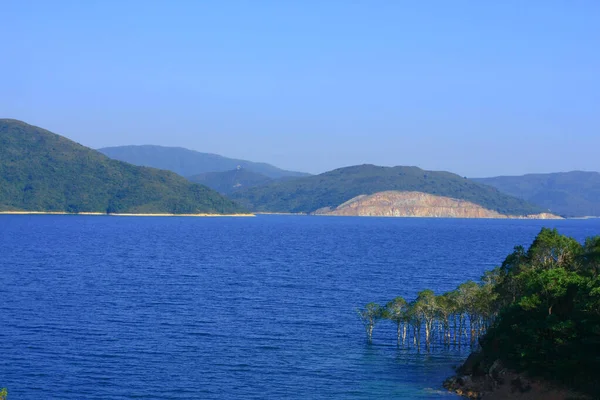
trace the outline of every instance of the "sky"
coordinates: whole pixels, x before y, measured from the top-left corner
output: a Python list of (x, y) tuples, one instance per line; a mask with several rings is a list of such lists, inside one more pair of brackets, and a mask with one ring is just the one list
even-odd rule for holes
[(134, 144), (174, 146), (273, 164), (283, 168), (315, 173), (355, 164), (414, 165), (425, 169), (445, 170), (472, 177), (578, 170), (600, 171), (600, 0), (531, 0), (481, 1), (325, 0), (183, 1), (120, 0), (52, 1), (2, 0), (0, 10), (0, 118), (16, 118), (52, 131), (92, 148)]

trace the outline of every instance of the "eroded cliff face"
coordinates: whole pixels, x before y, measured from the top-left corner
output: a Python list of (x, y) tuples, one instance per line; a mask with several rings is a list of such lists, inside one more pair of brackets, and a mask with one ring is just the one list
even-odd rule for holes
[(358, 196), (342, 204), (334, 209), (326, 208), (317, 210), (313, 214), (322, 215), (398, 217), (431, 217), (454, 218), (522, 218), (555, 219), (560, 217), (547, 213), (525, 216), (508, 216), (467, 201), (417, 192), (384, 191), (369, 195)]

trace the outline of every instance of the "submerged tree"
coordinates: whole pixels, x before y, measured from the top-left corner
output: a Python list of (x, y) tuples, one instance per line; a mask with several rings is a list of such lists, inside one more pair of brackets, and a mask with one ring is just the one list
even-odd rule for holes
[(430, 350), (433, 332), (433, 328), (437, 313), (436, 296), (432, 290), (427, 289), (419, 292), (416, 300), (414, 304), (414, 312), (419, 315), (420, 319), (423, 323), (425, 330), (425, 341), (426, 349)]
[(452, 338), (451, 333), (451, 327), (450, 320), (456, 309), (456, 306), (452, 297), (450, 293), (446, 293), (436, 297), (437, 313), (441, 328), (441, 341), (445, 346), (449, 346)]
[(388, 319), (396, 323), (397, 327), (397, 345), (400, 345), (401, 340), (403, 346), (405, 343), (407, 331), (407, 325), (408, 321), (407, 314), (408, 305), (405, 299), (401, 297), (397, 297), (386, 304), (384, 312), (384, 318)]
[(375, 325), (384, 315), (384, 308), (378, 304), (373, 302), (367, 304), (364, 309), (358, 309), (356, 310), (365, 328), (367, 336), (367, 340), (370, 344), (372, 342), (372, 338), (373, 330)]

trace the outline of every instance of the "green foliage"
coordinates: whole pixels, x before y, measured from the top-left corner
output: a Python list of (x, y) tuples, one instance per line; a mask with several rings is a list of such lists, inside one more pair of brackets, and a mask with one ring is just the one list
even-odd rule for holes
[(192, 182), (205, 185), (225, 195), (247, 188), (263, 185), (271, 182), (273, 179), (261, 174), (242, 168), (228, 171), (220, 172), (211, 172), (195, 175), (187, 178)]
[(2, 388), (0, 391), (0, 400), (6, 400), (8, 395), (8, 392), (6, 388)]
[(102, 148), (98, 150), (110, 158), (141, 166), (146, 166), (171, 171), (185, 177), (210, 172), (221, 172), (233, 170), (239, 166), (250, 171), (275, 179), (286, 177), (299, 177), (306, 176), (310, 174), (299, 172), (282, 170), (269, 164), (229, 158), (214, 154), (200, 152), (178, 147), (168, 147), (149, 145), (141, 146), (122, 146)]
[(414, 307), (417, 312), (421, 314), (422, 318), (433, 318), (437, 311), (438, 305), (436, 301), (436, 296), (432, 290), (427, 289), (418, 293), (417, 297), (414, 304)]
[(582, 245), (572, 238), (560, 235), (556, 229), (543, 228), (537, 236), (528, 251), (527, 256), (531, 265), (543, 268), (550, 268), (558, 266), (575, 267), (575, 260), (582, 250)]
[(600, 236), (597, 237), (587, 238), (585, 242), (581, 253), (577, 261), (587, 270), (587, 273), (596, 278), (600, 273)]
[(384, 317), (385, 309), (378, 304), (373, 302), (368, 304), (362, 309), (358, 309), (356, 310), (365, 328), (367, 336), (367, 341), (370, 342), (372, 341), (372, 335), (374, 327), (377, 322)]
[(284, 212), (312, 212), (325, 207), (335, 207), (359, 195), (367, 195), (387, 190), (404, 191), (416, 191), (470, 201), (492, 210), (505, 214), (521, 215), (538, 213), (545, 211), (522, 200), (504, 194), (492, 187), (480, 184), (448, 172), (425, 171), (416, 167), (380, 167), (372, 165), (362, 165), (338, 169), (318, 175), (286, 181), (280, 181), (235, 192), (231, 197), (248, 208), (257, 211)]
[(478, 338), (485, 357), (491, 363), (498, 359), (516, 369), (563, 383), (597, 397), (600, 393), (600, 383), (595, 376), (600, 368), (600, 297), (599, 254), (600, 236), (588, 238), (583, 245), (571, 238), (561, 235), (557, 231), (543, 228), (527, 251), (520, 245), (505, 259), (501, 266), (484, 274), (479, 283), (469, 281), (450, 292), (437, 296), (430, 290), (421, 291), (415, 300), (406, 305), (405, 300), (393, 300), (386, 305), (383, 317), (397, 323), (400, 338), (400, 322), (411, 325), (415, 345), (420, 349), (421, 327), (425, 328), (425, 343), (428, 350), (437, 336), (445, 346), (460, 346), (464, 341), (475, 346)]
[(0, 119), (0, 211), (26, 210), (31, 211), (99, 212), (118, 213), (230, 213), (241, 212), (242, 208), (205, 186), (194, 184), (171, 172), (136, 166), (118, 161), (112, 160), (98, 152), (82, 146), (63, 137), (19, 121)]
[(383, 311), (382, 317), (396, 322), (402, 322), (405, 318), (405, 312), (408, 306), (408, 304), (404, 298), (400, 297), (397, 297), (391, 301), (387, 303)]
[(594, 172), (573, 171), (565, 173), (535, 174), (530, 174), (522, 176), (511, 176), (488, 178), (476, 178), (475, 181), (492, 186), (509, 195), (517, 197), (551, 210), (551, 212), (568, 217), (600, 216), (600, 173)]
[(491, 359), (499, 358), (512, 367), (564, 383), (591, 393), (600, 393), (600, 385), (596, 382), (595, 373), (600, 367), (600, 281), (597, 277), (597, 260), (593, 254), (600, 237), (588, 238), (583, 246), (571, 238), (559, 234), (555, 230), (543, 229), (526, 253), (518, 249), (506, 259), (501, 270), (504, 278), (493, 287), (493, 293), (497, 295), (495, 306), (499, 313), (493, 325), (480, 340), (485, 355)]

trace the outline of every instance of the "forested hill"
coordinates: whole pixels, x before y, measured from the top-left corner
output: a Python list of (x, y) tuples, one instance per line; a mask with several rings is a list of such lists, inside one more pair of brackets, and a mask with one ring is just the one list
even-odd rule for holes
[(318, 175), (281, 182), (274, 182), (267, 185), (251, 188), (233, 193), (231, 197), (251, 210), (269, 212), (311, 212), (324, 207), (335, 207), (359, 195), (367, 195), (384, 191), (413, 191), (466, 200), (503, 214), (520, 215), (534, 214), (546, 211), (523, 200), (504, 194), (492, 187), (478, 183), (448, 172), (428, 171), (415, 167), (383, 167), (371, 165), (360, 165), (338, 169)]
[(529, 174), (521, 176), (504, 176), (489, 178), (478, 178), (473, 180), (495, 187), (504, 193), (523, 199), (549, 209), (554, 213), (569, 217), (600, 216), (600, 173), (596, 172), (572, 171), (572, 172), (540, 174)]
[(0, 119), (0, 211), (56, 211), (79, 212), (140, 213), (233, 213), (244, 211), (238, 205), (205, 186), (194, 184), (172, 172), (136, 166), (111, 159), (100, 153), (43, 129), (16, 120)]
[(114, 159), (127, 162), (135, 165), (151, 167), (169, 170), (186, 177), (208, 172), (220, 172), (232, 170), (240, 167), (275, 179), (283, 177), (294, 177), (309, 176), (305, 173), (284, 170), (269, 164), (229, 158), (215, 154), (199, 152), (179, 147), (167, 147), (151, 145), (106, 147), (98, 150), (102, 153)]
[(188, 177), (189, 180), (193, 182), (205, 185), (223, 194), (228, 195), (236, 191), (251, 187), (262, 185), (272, 182), (273, 179), (261, 174), (242, 168), (221, 172), (209, 172)]

